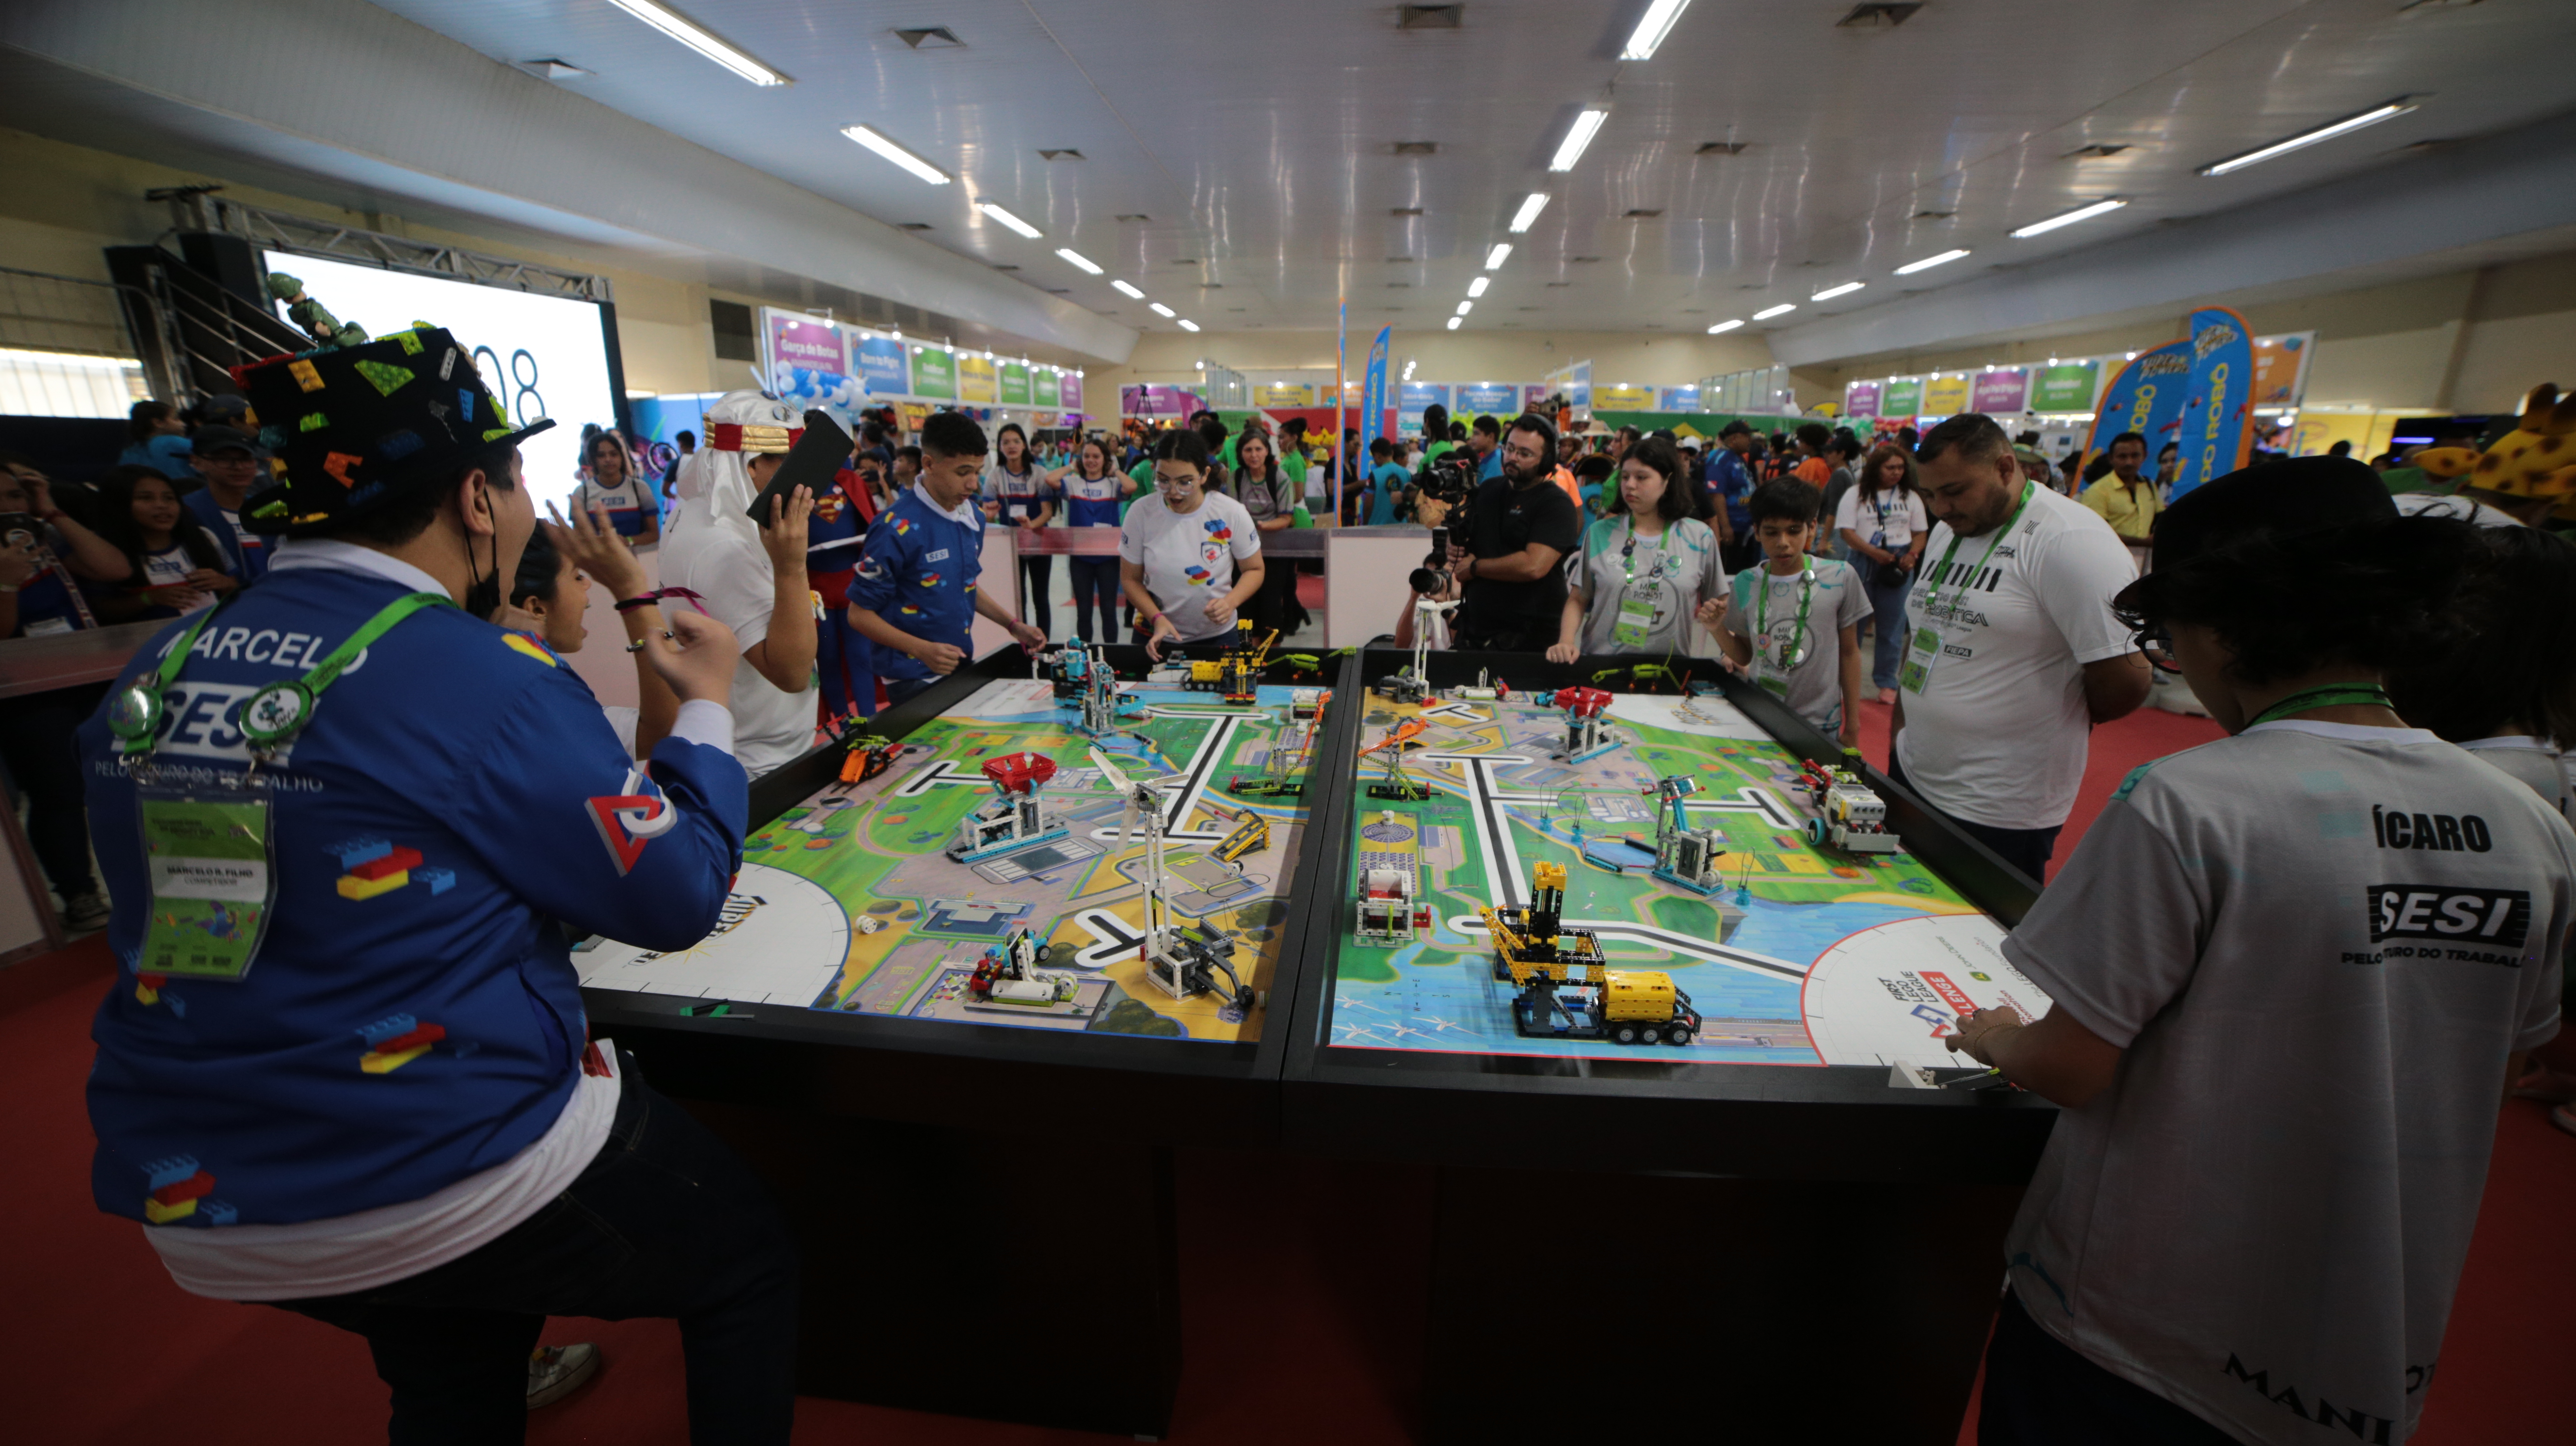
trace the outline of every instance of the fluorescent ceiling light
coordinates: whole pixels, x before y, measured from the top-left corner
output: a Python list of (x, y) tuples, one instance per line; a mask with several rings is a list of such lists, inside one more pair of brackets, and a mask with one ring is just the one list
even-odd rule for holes
[(1457, 316), (1453, 316), (1446, 321), (1446, 329), (1451, 330), (1459, 329), (1464, 318)]
[(2017, 239), (2032, 237), (2118, 209), (2128, 204), (2125, 200), (2111, 197), (2011, 231), (2011, 236)]
[(1069, 248), (1059, 248), (1055, 254), (1089, 274), (1097, 275), (1102, 274), (1104, 268)]
[(752, 83), (763, 86), (776, 86), (788, 83), (788, 78), (717, 38), (692, 22), (653, 0), (611, 0), (617, 7)]
[(978, 201), (978, 208), (984, 213), (1021, 236), (1032, 239), (1041, 238), (1042, 232), (1006, 209), (990, 201)]
[(1149, 303), (1150, 309), (1161, 316), (1168, 318), (1174, 317), (1176, 313), (1166, 305), (1159, 303)]
[(1474, 298), (1481, 297), (1490, 286), (1490, 278), (1483, 276), (1478, 276), (1472, 280), (1468, 289), (1469, 297)]
[(1706, 330), (1710, 334), (1719, 334), (1742, 327), (1745, 323), (1740, 319), (1732, 319), (1711, 326)]
[(1113, 279), (1111, 284), (1115, 290), (1133, 299), (1143, 299), (1143, 293), (1129, 283), (1123, 280)]
[[(1489, 252), (1485, 265), (1485, 270), (1497, 270), (1507, 260), (1513, 248), (1511, 243), (1497, 243)], [(1536, 197), (1540, 204), (1544, 204), (1544, 197)], [(1522, 229), (1517, 223), (1514, 229)]]
[(1865, 283), (1858, 281), (1852, 281), (1828, 288), (1811, 296), (1812, 302), (1821, 302), (1852, 293), (1865, 288)]
[(1462, 317), (1470, 313), (1475, 303), (1471, 300), (1462, 300), (1458, 305), (1456, 314)]
[(1753, 316), (1753, 320), (1764, 320), (1785, 314), (1796, 309), (1795, 304), (1783, 303), (1761, 311), (1756, 312)]
[(2197, 168), (2199, 174), (2213, 177), (2227, 174), (2296, 150), (2328, 140), (2413, 111), (2419, 107), (2402, 97), (2380, 106), (2244, 154)]
[(1180, 319), (1177, 324), (1184, 330), (1195, 333), (1201, 328), (1195, 322), (1185, 319)]
[(77, 369), (119, 370), (139, 367), (139, 360), (92, 355), (7, 348), (0, 350), (0, 362), (36, 365), (51, 365)]
[(1586, 108), (1579, 112), (1564, 140), (1549, 163), (1549, 170), (1553, 172), (1568, 172), (1574, 167), (1607, 117), (1607, 109), (1595, 106)]
[(1549, 201), (1549, 196), (1542, 192), (1533, 192), (1526, 197), (1509, 226), (1509, 230), (1514, 233), (1526, 233)]
[(842, 129), (844, 135), (914, 175), (928, 184), (945, 185), (950, 183), (951, 177), (873, 129), (865, 125), (852, 125)]
[(1623, 60), (1650, 60), (1689, 4), (1689, 0), (1653, 0), (1619, 56)]
[(1968, 249), (1961, 248), (1947, 251), (1896, 268), (1893, 274), (1901, 276), (1914, 274), (1972, 254)]

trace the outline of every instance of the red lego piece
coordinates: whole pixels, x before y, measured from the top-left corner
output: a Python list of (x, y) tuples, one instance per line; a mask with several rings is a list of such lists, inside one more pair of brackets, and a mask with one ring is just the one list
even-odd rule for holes
[(381, 1054), (391, 1054), (434, 1043), (444, 1038), (447, 1032), (441, 1024), (423, 1024), (406, 1033), (383, 1040), (374, 1046), (374, 1052)]
[(1588, 718), (1598, 717), (1612, 700), (1613, 695), (1606, 690), (1584, 687), (1567, 687), (1557, 691), (1552, 700), (1553, 706), (1568, 709), (1575, 717)]
[(357, 866), (347, 871), (350, 875), (369, 881), (375, 881), (394, 873), (406, 871), (422, 864), (425, 858), (418, 850), (406, 847), (397, 847), (388, 855)]
[(209, 1195), (215, 1186), (215, 1177), (201, 1169), (188, 1178), (151, 1192), (150, 1197), (153, 1201), (164, 1206), (170, 1206)]
[(1045, 784), (1055, 776), (1059, 766), (1049, 756), (1032, 752), (1019, 752), (988, 760), (981, 765), (981, 772), (1000, 791), (1007, 794), (1024, 795)]

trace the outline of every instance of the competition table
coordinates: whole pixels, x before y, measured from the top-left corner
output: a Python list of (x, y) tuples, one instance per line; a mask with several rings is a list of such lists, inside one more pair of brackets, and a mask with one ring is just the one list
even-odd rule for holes
[[(1412, 656), (1371, 651), (1359, 659), (1367, 706), (1338, 708), (1329, 753), (1350, 785), (1326, 793), (1314, 826), (1337, 907), (1312, 907), (1283, 1080), (1286, 1145), (1437, 1166), (1425, 1400), (1432, 1441), (1800, 1439), (1947, 1443), (1956, 1433), (2000, 1286), (2000, 1240), (2055, 1118), (2046, 1102), (2020, 1092), (1892, 1087), (1892, 1063), (1907, 1058), (1965, 1084), (1938, 1039), (1961, 1004), (2045, 1010), (2046, 998), (1993, 950), (2036, 894), (2032, 883), (1872, 769), (1861, 769), (1904, 853), (1861, 856), (1810, 842), (1799, 762), (1843, 763), (1839, 750), (1773, 698), (1700, 660), (1670, 659), (1671, 675), (1631, 680), (1632, 657), (1552, 665), (1536, 655), (1429, 653), (1430, 700), (1391, 702), (1382, 689)], [(1566, 867), (1566, 926), (1596, 930), (1611, 965), (1665, 970), (1705, 1017), (1688, 1047), (1522, 1037), (1478, 905), (1523, 906), (1537, 862)], [(1665, 776), (1692, 779), (1683, 819), (1725, 845), (1713, 894), (1653, 878)], [(1362, 866), (1412, 874), (1430, 926), (1408, 943), (1359, 943), (1353, 927)], [(1606, 752), (1576, 762), (1553, 691), (1574, 684), (1608, 690)], [(1419, 722), (1405, 770), (1431, 793), (1422, 803), (1366, 797), (1388, 750), (1359, 751)], [(1689, 667), (1721, 691), (1684, 702), (1679, 685)], [(1500, 679), (1508, 700), (1460, 699), (1455, 689)]]
[[(1173, 1147), (1275, 1147), (1433, 1166), (1437, 1177), (1425, 1423), (1433, 1440), (1794, 1439), (1821, 1418), (1852, 1422), (1849, 1440), (1946, 1442), (1955, 1432), (1999, 1287), (1998, 1242), (2054, 1116), (2033, 1096), (1891, 1087), (1889, 1057), (1947, 1066), (1936, 1033), (1957, 992), (2045, 1007), (1991, 950), (2033, 886), (1872, 772), (1906, 856), (1857, 864), (1796, 842), (1804, 802), (1780, 779), (1783, 760), (1834, 755), (1769, 696), (1732, 684), (1690, 705), (1609, 680), (1614, 748), (1559, 780), (1527, 745), (1561, 724), (1553, 710), (1445, 698), (1396, 705), (1366, 690), (1411, 659), (1373, 652), (1274, 667), (1254, 709), (1147, 683), (1118, 766), (1171, 781), (1167, 860), (1194, 890), (1183, 914), (1233, 936), (1266, 1000), (1247, 1018), (1135, 987), (1135, 847), (1118, 841), (1119, 810), (1023, 653), (1007, 647), (878, 719), (874, 732), (902, 745), (883, 776), (836, 794), (841, 750), (817, 752), (754, 784), (745, 869), (715, 936), (669, 957), (593, 940), (578, 953), (593, 1030), (636, 1052), (648, 1079), (707, 1118), (781, 1190), (805, 1255), (800, 1390), (943, 1412), (1159, 1438), (1167, 1431), (1181, 1352)], [(1687, 1049), (1516, 1040), (1472, 904), (1525, 899), (1526, 866), (1547, 856), (1572, 865), (1567, 916), (1628, 908), (1627, 934), (1598, 919), (1615, 965), (1667, 969), (1711, 1022)], [(1590, 862), (1562, 836), (1579, 815), (1594, 853), (1632, 865), (1637, 776), (1688, 769), (1709, 784), (1687, 821), (1722, 831), (1751, 903), (1662, 890)], [(1047, 788), (1075, 816), (1058, 853), (957, 865), (939, 849), (981, 790), (979, 763), (1034, 748), (1064, 769)], [(1051, 940), (1086, 978), (1078, 1017), (1003, 1019), (960, 1003), (956, 970), (1015, 923)], [(1414, 955), (1352, 941), (1361, 855), (1408, 849), (1437, 919)], [(1333, 687), (1297, 800), (1229, 796), (1296, 733), (1283, 716), (1291, 687)], [(1432, 654), (1430, 681), (1443, 691), (1497, 673), (1523, 698), (1636, 659), (1554, 666), (1525, 655)], [(1384, 752), (1354, 761), (1402, 718), (1429, 716), (1410, 767), (1436, 794), (1420, 806), (1366, 798)], [(1271, 842), (1228, 869), (1211, 862), (1217, 831), (1251, 804), (1270, 819)], [(1141, 649), (1109, 650), (1122, 678), (1143, 676)], [(1851, 924), (1779, 932), (1802, 909)]]

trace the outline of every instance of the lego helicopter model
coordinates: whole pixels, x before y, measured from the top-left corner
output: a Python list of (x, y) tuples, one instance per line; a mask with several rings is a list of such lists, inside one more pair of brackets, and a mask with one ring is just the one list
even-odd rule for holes
[(1055, 811), (1044, 806), (1037, 793), (1059, 770), (1053, 759), (1041, 753), (1019, 752), (987, 760), (980, 770), (993, 788), (993, 795), (957, 824), (956, 835), (943, 851), (953, 862), (968, 863), (1005, 855), (1067, 834), (1069, 830)]
[(1581, 762), (1610, 751), (1620, 740), (1609, 728), (1603, 715), (1614, 696), (1605, 690), (1571, 685), (1558, 690), (1551, 698), (1552, 705), (1563, 710), (1566, 733), (1560, 756), (1563, 762)]
[(1224, 936), (1204, 937), (1173, 922), (1164, 867), (1163, 814), (1171, 791), (1184, 785), (1180, 777), (1139, 782), (1129, 778), (1106, 753), (1094, 747), (1090, 756), (1106, 781), (1126, 799), (1117, 835), (1122, 842), (1133, 837), (1140, 817), (1144, 823), (1143, 934), (1139, 954), (1149, 981), (1178, 1001), (1212, 992), (1248, 1017), (1259, 1002), (1258, 993), (1239, 977), (1233, 966), (1234, 941)]

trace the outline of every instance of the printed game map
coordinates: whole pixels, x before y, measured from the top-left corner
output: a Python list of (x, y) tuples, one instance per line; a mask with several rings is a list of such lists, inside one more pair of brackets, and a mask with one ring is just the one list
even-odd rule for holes
[[(1095, 740), (1077, 730), (1045, 681), (996, 680), (902, 741), (892, 766), (866, 783), (828, 787), (754, 831), (720, 926), (694, 948), (663, 954), (596, 939), (574, 954), (585, 986), (730, 1001), (784, 1003), (846, 1013), (1215, 1041), (1256, 1040), (1278, 961), (1293, 863), (1309, 800), (1237, 798), (1225, 790), (1230, 777), (1262, 773), (1271, 749), (1290, 739), (1289, 687), (1260, 686), (1253, 706), (1226, 705), (1216, 694), (1149, 685), (1131, 692), (1121, 731), (1102, 746), (1131, 781), (1177, 778), (1163, 794), (1166, 898), (1181, 923), (1235, 940), (1235, 966), (1266, 1003), (1246, 1019), (1210, 993), (1179, 1001), (1146, 981), (1141, 963), (1143, 823), (1131, 841), (1120, 838), (1124, 801), (1089, 758)], [(1062, 836), (998, 856), (953, 863), (943, 852), (963, 818), (995, 794), (979, 770), (986, 760), (1025, 751), (1047, 755), (1060, 769), (1038, 795), (1068, 829)], [(965, 985), (983, 951), (1023, 926), (1051, 947), (1044, 967), (1080, 975), (1073, 999), (1042, 1009), (972, 1000)], [(1228, 863), (1213, 848), (1252, 814), (1268, 821), (1268, 843)]]
[[(1724, 699), (1615, 694), (1605, 713), (1618, 745), (1583, 762), (1556, 761), (1567, 725), (1543, 695), (1491, 701), (1393, 702), (1372, 690), (1365, 702), (1362, 748), (1416, 716), (1426, 725), (1403, 767), (1434, 794), (1421, 803), (1367, 797), (1366, 786), (1384, 779), (1383, 750), (1358, 761), (1349, 900), (1370, 867), (1413, 871), (1413, 898), (1430, 906), (1433, 927), (1409, 943), (1360, 943), (1346, 921), (1336, 960), (1328, 1043), (1336, 1047), (1597, 1058), (1638, 1058), (1774, 1065), (1956, 1063), (1940, 1043), (1962, 1008), (2009, 1005), (2036, 1019), (2049, 1001), (1997, 952), (2003, 929), (1910, 854), (1857, 855), (1809, 843), (1805, 826), (1816, 811), (1797, 784), (1801, 760)], [(1547, 860), (1567, 868), (1564, 926), (1595, 931), (1611, 966), (1666, 971), (1705, 1020), (1685, 1047), (1520, 1036), (1513, 1022), (1514, 983), (1493, 978), (1491, 940), (1477, 907), (1524, 907), (1533, 865)], [(1708, 895), (1649, 876), (1657, 833), (1657, 779), (1691, 775), (1701, 790), (1684, 801), (1689, 826), (1723, 833), (1722, 888)]]

